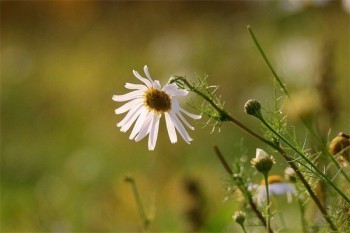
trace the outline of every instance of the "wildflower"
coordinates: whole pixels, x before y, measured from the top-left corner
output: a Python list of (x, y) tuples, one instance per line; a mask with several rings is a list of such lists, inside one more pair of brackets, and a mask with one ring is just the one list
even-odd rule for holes
[(193, 140), (189, 135), (183, 125), (184, 124), (189, 128), (193, 130), (194, 129), (183, 116), (184, 114), (193, 119), (200, 119), (202, 116), (192, 114), (181, 108), (176, 98), (179, 96), (186, 96), (189, 91), (181, 89), (174, 83), (166, 85), (162, 88), (158, 80), (153, 81), (149, 73), (148, 67), (144, 65), (144, 71), (147, 78), (142, 77), (137, 71), (133, 70), (133, 75), (145, 84), (138, 84), (126, 83), (125, 87), (133, 91), (123, 95), (114, 95), (112, 99), (118, 102), (123, 102), (128, 101), (124, 105), (116, 109), (114, 113), (119, 114), (128, 112), (124, 118), (117, 125), (122, 132), (126, 132), (134, 124), (133, 130), (130, 135), (129, 139), (134, 139), (137, 143), (149, 134), (148, 143), (148, 150), (154, 150), (157, 140), (160, 118), (164, 113), (168, 133), (171, 143), (177, 143), (177, 137), (176, 130), (181, 136), (185, 142), (189, 143)]
[[(275, 175), (268, 176), (269, 193), (270, 197), (272, 195), (279, 195), (286, 194), (288, 202), (291, 202), (292, 198), (292, 195), (295, 195), (296, 193), (295, 187), (291, 184), (285, 181), (281, 176), (276, 175)], [(265, 181), (263, 179), (258, 187), (257, 185), (257, 192), (255, 197), (259, 203), (265, 201), (266, 197)]]
[(264, 150), (257, 148), (256, 151), (256, 157), (251, 160), (251, 163), (260, 173), (267, 174), (270, 170), (275, 162), (274, 158), (273, 157), (268, 155)]

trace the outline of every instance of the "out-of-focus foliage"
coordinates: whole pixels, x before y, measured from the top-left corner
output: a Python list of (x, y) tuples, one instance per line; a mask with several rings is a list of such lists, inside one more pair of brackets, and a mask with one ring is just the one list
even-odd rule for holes
[[(208, 82), (218, 86), (227, 110), (253, 127), (258, 127), (255, 121), (243, 113), (243, 105), (247, 99), (256, 98), (267, 106), (273, 103), (273, 78), (258, 53), (246, 30), (248, 23), (252, 26), (271, 60), (292, 93), (317, 92), (326, 62), (329, 67), (327, 86), (332, 92), (337, 120), (330, 125), (333, 133), (350, 131), (349, 120), (349, 15), (338, 1), (302, 1), (160, 2), (77, 1), (1, 1), (1, 232), (54, 231), (106, 231), (123, 232), (140, 230), (141, 222), (130, 188), (123, 180), (125, 174), (132, 174), (136, 180), (146, 208), (155, 214), (150, 229), (154, 231), (184, 231), (192, 226), (185, 213), (193, 201), (185, 184), (194, 179), (203, 194), (204, 231), (219, 231), (236, 228), (230, 216), (238, 207), (234, 201), (222, 203), (225, 193), (222, 178), (225, 172), (214, 156), (211, 145), (218, 144), (230, 160), (239, 157), (241, 138), (253, 158), (257, 143), (236, 128), (223, 124), (220, 135), (209, 127), (202, 128), (207, 119), (197, 122), (196, 130), (191, 134), (195, 140), (189, 145), (181, 141), (174, 145), (170, 143), (162, 120), (156, 151), (148, 152), (146, 139), (139, 143), (128, 140), (128, 134), (122, 134), (114, 124), (123, 118), (114, 114), (114, 109), (119, 105), (111, 100), (112, 95), (125, 93), (124, 82), (137, 82), (132, 73), (133, 69), (140, 70), (147, 64), (153, 77), (164, 83), (173, 74), (192, 77), (209, 75)], [(284, 163), (278, 161), (275, 170), (283, 172)], [(324, 48), (328, 43), (333, 55), (329, 58)]]

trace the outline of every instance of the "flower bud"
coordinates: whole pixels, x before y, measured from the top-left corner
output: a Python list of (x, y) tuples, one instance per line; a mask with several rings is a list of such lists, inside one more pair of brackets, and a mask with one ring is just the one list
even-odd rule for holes
[(270, 171), (275, 161), (273, 157), (268, 155), (264, 150), (257, 148), (256, 153), (256, 157), (251, 160), (251, 164), (261, 173), (266, 174)]
[(241, 211), (236, 211), (232, 217), (233, 220), (240, 225), (243, 226), (245, 220), (246, 214), (245, 212)]
[(249, 100), (245, 103), (244, 108), (245, 112), (250, 115), (256, 116), (260, 114), (261, 114), (261, 106), (260, 102), (254, 99), (250, 99), (252, 100)]

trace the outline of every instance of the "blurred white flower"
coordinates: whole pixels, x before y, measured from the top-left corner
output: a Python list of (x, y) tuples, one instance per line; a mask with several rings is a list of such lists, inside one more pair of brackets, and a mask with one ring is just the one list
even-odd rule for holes
[[(293, 184), (289, 183), (282, 178), (281, 176), (276, 175), (272, 175), (268, 177), (269, 190), (269, 194), (270, 196), (275, 195), (279, 195), (286, 194), (287, 196), (287, 201), (290, 202), (292, 201), (292, 196), (296, 194), (296, 190)], [(255, 195), (254, 196), (256, 200), (259, 204), (263, 203), (266, 199), (266, 191), (265, 184), (264, 180), (263, 180), (260, 185), (250, 185), (250, 189), (255, 189), (256, 191)]]
[(349, 14), (350, 14), (350, 0), (342, 0), (342, 6), (345, 11)]
[(134, 76), (145, 84), (136, 84), (126, 83), (125, 87), (133, 91), (123, 95), (114, 95), (112, 99), (118, 102), (128, 102), (114, 111), (117, 114), (128, 112), (122, 121), (120, 121), (116, 126), (121, 127), (121, 131), (126, 132), (135, 123), (129, 139), (133, 139), (137, 142), (149, 134), (148, 145), (148, 150), (154, 150), (157, 139), (160, 119), (163, 113), (165, 116), (166, 124), (170, 140), (173, 144), (177, 142), (177, 137), (176, 130), (188, 144), (192, 139), (187, 132), (183, 125), (184, 124), (189, 128), (193, 130), (194, 129), (186, 120), (183, 115), (184, 114), (193, 119), (200, 119), (202, 116), (192, 114), (181, 108), (176, 98), (179, 96), (186, 96), (189, 92), (186, 90), (180, 89), (175, 83), (167, 84), (162, 88), (158, 80), (153, 81), (149, 73), (147, 66), (144, 66), (144, 71), (146, 75), (147, 79), (142, 77), (137, 71), (133, 70)]

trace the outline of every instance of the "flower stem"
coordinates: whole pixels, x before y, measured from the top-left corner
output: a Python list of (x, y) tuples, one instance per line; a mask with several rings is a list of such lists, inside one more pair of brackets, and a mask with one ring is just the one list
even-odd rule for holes
[[(293, 161), (293, 159), (287, 156), (286, 152), (277, 144), (264, 138), (248, 128), (222, 109), (211, 99), (203, 93), (188, 82), (184, 77), (178, 76), (172, 76), (171, 82), (176, 82), (181, 85), (185, 84), (189, 90), (194, 92), (206, 100), (213, 108), (217, 110), (221, 117), (219, 118), (223, 121), (229, 121), (234, 124), (241, 128), (241, 129), (279, 152), (287, 162), (294, 170), (301, 181), (307, 190), (310, 196), (316, 204), (326, 220), (332, 230), (336, 231), (337, 229), (329, 217), (326, 210), (320, 201), (303, 175)], [(273, 131), (277, 133), (271, 126), (269, 126)], [(286, 145), (290, 144), (287, 140), (288, 144)], [(334, 184), (331, 182), (332, 186)], [(341, 196), (345, 196), (344, 194)], [(266, 226), (266, 222), (264, 225)], [(262, 114), (261, 117), (262, 119)]]
[(267, 225), (266, 227), (267, 233), (270, 226), (270, 199), (269, 190), (268, 177), (268, 173), (266, 172), (265, 171), (264, 176), (266, 192), (266, 214), (265, 212)]
[(130, 176), (126, 176), (124, 180), (129, 183), (130, 183), (133, 193), (138, 209), (140, 215), (143, 220), (143, 226), (145, 231), (147, 231), (148, 228), (150, 223), (150, 219), (148, 218), (146, 214), (140, 197), (136, 183), (136, 182), (134, 178)]
[[(283, 83), (281, 79), (277, 74), (272, 66), (270, 62), (257, 39), (250, 25), (249, 26), (248, 24), (247, 29), (251, 36), (254, 42), (265, 62), (269, 68), (275, 79), (285, 94), (290, 100), (292, 96), (290, 96), (286, 87)], [(309, 131), (317, 140), (317, 141), (321, 143), (322, 147), (325, 147), (325, 144), (317, 134), (314, 129), (307, 124), (304, 119), (301, 118), (301, 119), (303, 123)], [(331, 155), (332, 161), (336, 166), (337, 166), (341, 173), (346, 179), (350, 184), (350, 179), (344, 171), (335, 160)]]
[(286, 144), (296, 153), (307, 162), (307, 164), (311, 166), (317, 173), (316, 174), (320, 176), (325, 182), (333, 187), (343, 198), (349, 205), (350, 203), (350, 199), (322, 172), (312, 161), (308, 159), (306, 155), (301, 151), (298, 149), (293, 145), (286, 139), (273, 128), (262, 116), (262, 115), (256, 117), (271, 131), (271, 132)]
[[(265, 227), (267, 227), (267, 224), (265, 219), (261, 213), (258, 209), (256, 205), (253, 200), (252, 196), (250, 192), (244, 184), (242, 180), (238, 177), (234, 176), (234, 173), (226, 160), (219, 149), (218, 146), (214, 145), (213, 147), (216, 154), (222, 164), (227, 172), (228, 172), (237, 184), (237, 186), (240, 190), (245, 196), (248, 201), (251, 208), (255, 213), (256, 215)], [(272, 229), (269, 226), (269, 231), (267, 232), (273, 233)], [(244, 229), (243, 229), (244, 231), (246, 230)]]
[(276, 80), (278, 82), (282, 89), (284, 93), (288, 96), (289, 96), (289, 94), (286, 88), (281, 79), (277, 74), (273, 68), (267, 57), (264, 52), (251, 28), (249, 24), (247, 27), (247, 28), (254, 42), (263, 58), (265, 62), (269, 68)]
[(307, 227), (307, 223), (305, 219), (305, 207), (303, 205), (302, 201), (300, 197), (297, 198), (297, 199), (300, 211), (301, 223), (302, 227), (302, 231), (303, 233), (307, 233), (308, 232)]

